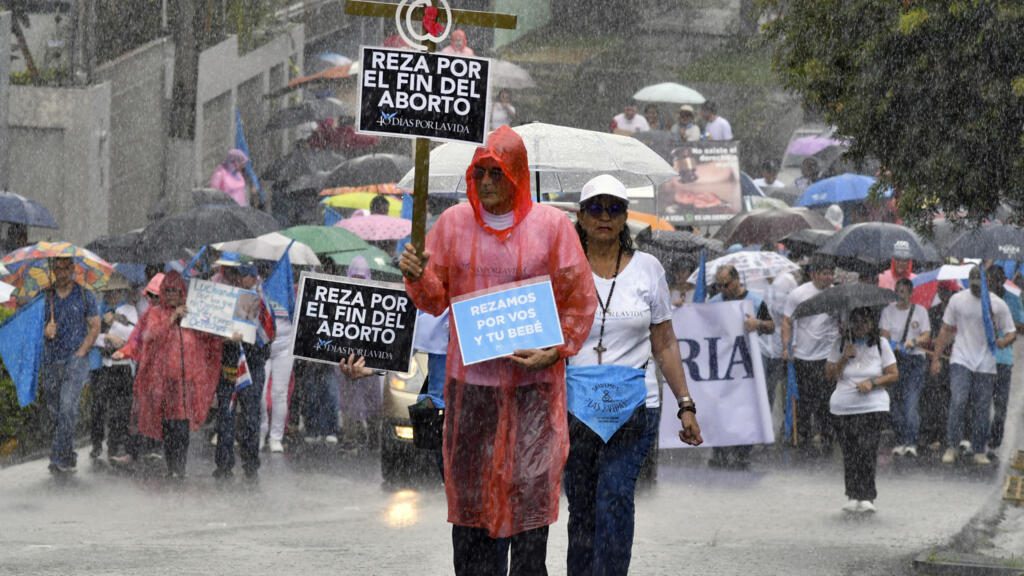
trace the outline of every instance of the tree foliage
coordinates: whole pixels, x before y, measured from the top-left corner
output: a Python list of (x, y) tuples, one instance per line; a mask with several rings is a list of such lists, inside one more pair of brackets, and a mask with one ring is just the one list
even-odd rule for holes
[(851, 156), (876, 156), (886, 169), (880, 185), (892, 184), (898, 193), (901, 216), (915, 225), (927, 224), (935, 210), (978, 220), (994, 213), (1000, 202), (1008, 204), (1019, 216), (1024, 205), (1024, 41), (1024, 1), (1010, 0), (763, 0), (764, 7), (779, 16), (764, 27), (774, 47), (774, 65), (787, 87), (799, 93), (808, 107), (818, 110), (843, 135), (852, 138)]

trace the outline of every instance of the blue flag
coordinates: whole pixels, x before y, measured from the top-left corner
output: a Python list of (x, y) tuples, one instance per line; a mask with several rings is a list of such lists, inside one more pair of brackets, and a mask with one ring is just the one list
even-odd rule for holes
[(184, 268), (181, 274), (186, 281), (192, 278), (192, 274), (196, 266), (205, 253), (208, 246), (203, 245), (199, 251), (193, 256)]
[(45, 299), (40, 296), (18, 310), (16, 314), (0, 327), (0, 355), (7, 371), (11, 376), (16, 389), (19, 405), (23, 407), (35, 401), (43, 350), (43, 331), (46, 312)]
[(263, 292), (269, 302), (272, 309), (277, 316), (286, 311), (289, 318), (293, 318), (295, 305), (294, 281), (289, 252), (291, 247), (296, 241), (292, 240), (268, 277), (263, 283)]
[(702, 249), (700, 253), (698, 271), (693, 300), (694, 303), (704, 303), (706, 299), (706, 252)]
[(981, 288), (981, 300), (982, 316), (988, 348), (994, 355), (996, 352), (996, 338), (994, 325), (992, 317), (992, 312), (990, 295), (987, 283), (987, 273), (983, 269), (980, 274)]
[(794, 430), (796, 403), (799, 397), (795, 366), (792, 360), (787, 363), (787, 379), (784, 412), (784, 438), (787, 442), (793, 436)]
[(245, 167), (245, 172), (249, 177), (258, 195), (261, 204), (265, 204), (265, 195), (258, 177), (253, 167), (252, 156), (248, 147), (244, 132), (244, 128), (240, 112), (240, 110), (236, 109), (236, 139), (235, 148), (245, 153), (250, 160)]

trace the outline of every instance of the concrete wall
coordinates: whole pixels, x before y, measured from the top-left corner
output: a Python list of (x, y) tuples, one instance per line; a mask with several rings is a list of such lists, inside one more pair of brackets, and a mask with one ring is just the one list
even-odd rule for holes
[(143, 46), (97, 68), (95, 76), (98, 82), (110, 82), (111, 89), (110, 154), (109, 234), (117, 234), (144, 226), (147, 220), (147, 214), (162, 194), (164, 173), (165, 149), (162, 143), (166, 133), (167, 107), (165, 97), (165, 60), (173, 57), (173, 47), (167, 39), (160, 39)]
[(9, 112), (10, 158), (9, 185), (11, 189), (40, 202), (50, 209), (62, 229), (56, 231), (33, 229), (33, 239), (45, 238), (60, 239), (83, 244), (107, 232), (110, 217), (109, 142), (111, 111), (111, 84), (106, 82), (81, 89), (14, 86), (10, 88)]

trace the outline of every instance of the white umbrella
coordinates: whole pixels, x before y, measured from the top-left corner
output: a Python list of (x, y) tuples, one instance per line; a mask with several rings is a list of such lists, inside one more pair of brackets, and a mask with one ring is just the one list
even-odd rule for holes
[[(742, 281), (749, 289), (751, 284), (762, 283), (783, 273), (799, 269), (798, 265), (778, 254), (773, 252), (755, 251), (739, 251), (721, 257), (706, 263), (705, 280), (707, 285), (715, 283), (715, 276), (719, 267), (728, 264), (734, 265)], [(691, 284), (696, 283), (699, 270), (693, 272), (688, 280)]]
[(645, 87), (641, 89), (633, 95), (633, 99), (644, 102), (659, 102), (696, 105), (703, 104), (706, 100), (700, 93), (693, 89), (677, 83), (671, 82), (666, 82)]
[(489, 74), (492, 88), (511, 88), (515, 89), (536, 87), (536, 84), (527, 70), (511, 62), (503, 60), (492, 59)]
[(6, 302), (10, 299), (16, 288), (15, 286), (8, 284), (4, 282), (0, 282), (0, 303)]
[[(628, 186), (654, 183), (652, 179), (673, 177), (677, 173), (662, 157), (635, 138), (600, 132), (542, 123), (531, 123), (512, 128), (523, 140), (527, 151), (529, 168), (537, 180), (541, 180), (541, 189), (570, 190), (578, 191), (590, 177), (603, 173), (610, 173), (621, 179)], [(449, 193), (464, 190), (463, 179), (477, 146), (469, 144), (451, 142), (437, 147), (430, 154), (430, 193)], [(414, 170), (410, 170), (397, 186), (409, 189), (413, 188)]]
[[(285, 250), (293, 240), (286, 236), (277, 232), (273, 232), (253, 238), (217, 243), (211, 246), (217, 250), (224, 252), (235, 252), (256, 259), (275, 261), (279, 260), (283, 255)], [(321, 263), (311, 248), (305, 244), (295, 241), (289, 250), (289, 256), (293, 265), (306, 265), (319, 266)]]

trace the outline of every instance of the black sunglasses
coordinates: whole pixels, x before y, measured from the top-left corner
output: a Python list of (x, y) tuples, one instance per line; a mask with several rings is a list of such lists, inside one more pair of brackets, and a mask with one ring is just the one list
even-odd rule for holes
[(626, 213), (628, 208), (627, 204), (623, 202), (612, 202), (607, 205), (602, 204), (598, 202), (589, 202), (581, 205), (581, 210), (590, 216), (596, 218), (600, 217), (603, 213), (607, 213), (612, 218), (620, 216)]
[(485, 174), (489, 174), (492, 182), (496, 183), (500, 182), (504, 178), (504, 174), (501, 168), (494, 167), (489, 169), (490, 170), (480, 167), (473, 167), (472, 179), (479, 181), (482, 180)]

